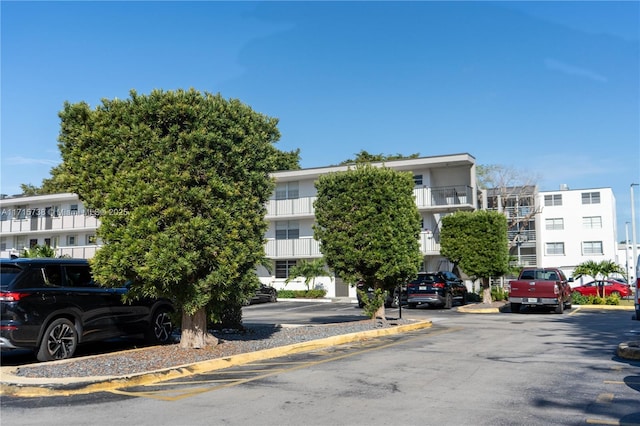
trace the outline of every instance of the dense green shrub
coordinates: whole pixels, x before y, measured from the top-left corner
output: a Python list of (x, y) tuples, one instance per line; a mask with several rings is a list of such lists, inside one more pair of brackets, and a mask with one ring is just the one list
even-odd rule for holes
[(363, 313), (367, 316), (373, 318), (375, 314), (378, 310), (384, 303), (386, 298), (386, 292), (379, 288), (375, 289), (373, 297), (368, 296), (367, 292), (358, 289), (357, 291), (359, 294), (362, 301), (364, 301)]
[(496, 286), (492, 286), (491, 291), (491, 296), (493, 301), (499, 301), (508, 300), (508, 294), (503, 287)]
[(326, 295), (326, 290), (322, 289), (312, 289), (310, 290), (278, 290), (278, 298), (305, 298), (309, 299), (309, 298), (313, 299), (324, 298)]
[(572, 293), (572, 303), (576, 305), (620, 305), (620, 298), (617, 296), (609, 296), (605, 298), (600, 297), (592, 295), (588, 296), (583, 296), (577, 291)]

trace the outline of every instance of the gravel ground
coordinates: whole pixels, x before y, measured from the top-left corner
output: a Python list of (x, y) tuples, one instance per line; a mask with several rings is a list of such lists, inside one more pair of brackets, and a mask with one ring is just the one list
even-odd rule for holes
[(36, 364), (20, 367), (15, 374), (24, 377), (47, 378), (57, 378), (103, 376), (125, 376), (198, 362), (287, 345), (339, 335), (404, 324), (411, 321), (397, 320), (389, 321), (386, 325), (369, 320), (352, 322), (310, 326), (284, 327), (267, 325), (249, 327), (243, 332), (230, 330), (212, 332), (220, 340), (218, 345), (200, 349), (181, 349), (178, 344), (148, 347), (121, 352), (54, 362)]

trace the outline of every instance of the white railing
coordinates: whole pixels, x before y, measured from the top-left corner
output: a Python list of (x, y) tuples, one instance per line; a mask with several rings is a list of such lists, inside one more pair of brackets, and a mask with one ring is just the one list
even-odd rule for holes
[(267, 219), (271, 216), (296, 216), (294, 215), (310, 216), (314, 216), (314, 209), (313, 204), (318, 197), (302, 197), (304, 198), (276, 200), (269, 200), (266, 205), (267, 211)]
[(67, 230), (94, 229), (98, 227), (98, 218), (94, 216), (78, 215), (66, 215), (57, 217), (38, 217), (22, 219), (11, 219), (0, 221), (0, 232), (4, 234), (7, 233), (19, 233), (40, 231), (53, 230)]
[(88, 259), (93, 257), (100, 246), (96, 245), (89, 245), (87, 246), (70, 246), (58, 247), (55, 249), (57, 257), (68, 257), (73, 258)]
[(265, 250), (267, 258), (288, 258), (319, 257), (322, 255), (319, 248), (320, 246), (319, 242), (311, 237), (306, 238), (292, 239), (267, 239), (265, 246)]
[(451, 206), (472, 206), (473, 200), (472, 187), (461, 185), (460, 186), (434, 187), (414, 188), (414, 195), (418, 208), (430, 207)]
[[(265, 246), (266, 257), (271, 258), (294, 258), (317, 257), (322, 256), (319, 242), (310, 237), (295, 239), (267, 239)], [(425, 255), (436, 255), (440, 253), (440, 246), (433, 237), (431, 232), (426, 231), (421, 233), (419, 239), (421, 253)]]

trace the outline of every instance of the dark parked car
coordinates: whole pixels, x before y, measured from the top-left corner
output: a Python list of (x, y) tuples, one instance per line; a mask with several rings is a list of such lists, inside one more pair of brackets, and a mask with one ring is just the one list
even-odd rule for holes
[(455, 301), (463, 305), (467, 302), (467, 289), (462, 280), (451, 272), (445, 271), (431, 272), (419, 273), (417, 278), (407, 284), (407, 300), (408, 308), (415, 308), (419, 305), (424, 304), (432, 306), (441, 306), (447, 309), (451, 309)]
[(170, 341), (173, 328), (169, 314), (174, 310), (169, 300), (147, 299), (125, 304), (121, 297), (127, 292), (127, 288), (109, 288), (100, 286), (93, 281), (88, 261), (79, 259), (21, 258), (17, 259), (0, 259), (0, 350), (27, 349), (34, 351), (40, 361), (71, 358), (79, 344), (105, 340), (110, 338), (141, 335), (151, 343), (162, 344)]
[(273, 287), (269, 286), (265, 284), (261, 284), (259, 288), (256, 291), (253, 297), (245, 302), (245, 305), (268, 302), (277, 302), (277, 290)]
[[(366, 293), (367, 297), (372, 298), (374, 294), (374, 290), (372, 287), (366, 286), (364, 282), (361, 281), (356, 284), (357, 291), (357, 297), (358, 307), (363, 308), (365, 303), (362, 297), (362, 292)], [(387, 292), (385, 296), (385, 307), (387, 308), (398, 307), (398, 302), (400, 299), (398, 293), (398, 288), (396, 287), (393, 292)], [(406, 286), (402, 286), (402, 305), (406, 304), (407, 299)]]

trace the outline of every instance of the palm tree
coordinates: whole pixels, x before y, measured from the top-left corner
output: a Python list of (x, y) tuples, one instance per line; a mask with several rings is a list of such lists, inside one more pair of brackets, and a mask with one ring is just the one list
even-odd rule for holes
[[(607, 260), (596, 262), (592, 260), (588, 260), (578, 265), (574, 271), (574, 277), (579, 278), (586, 275), (591, 276), (597, 281), (600, 274), (602, 280), (606, 280), (611, 273), (622, 273), (623, 269), (613, 261)], [(598, 288), (598, 296), (605, 298), (604, 289), (604, 285), (602, 289), (603, 294), (600, 296)]]
[(285, 285), (299, 276), (305, 277), (304, 281), (308, 292), (311, 283), (315, 287), (315, 278), (321, 276), (327, 275), (327, 272), (325, 268), (325, 262), (323, 258), (319, 258), (311, 261), (302, 261), (294, 266), (289, 271), (289, 276), (285, 281)]
[(55, 250), (47, 245), (36, 245), (28, 249), (25, 249), (22, 257), (31, 258), (51, 258), (55, 257)]

